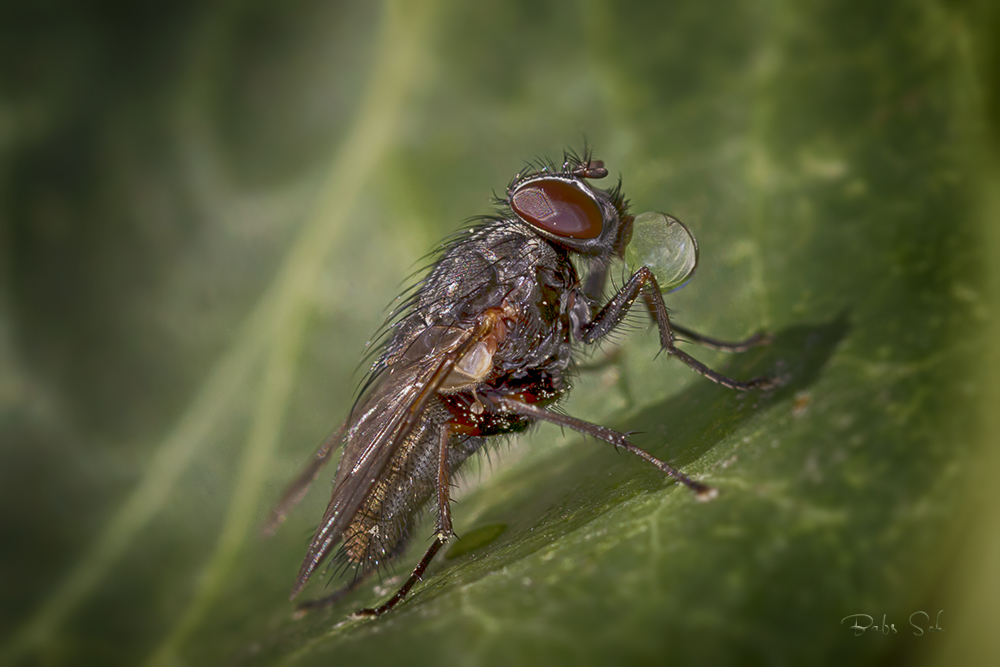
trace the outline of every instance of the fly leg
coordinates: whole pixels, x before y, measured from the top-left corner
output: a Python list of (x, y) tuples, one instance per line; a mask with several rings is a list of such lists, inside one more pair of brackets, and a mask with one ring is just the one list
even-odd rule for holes
[(695, 343), (718, 351), (738, 353), (747, 351), (755, 347), (771, 343), (771, 336), (763, 331), (741, 341), (723, 341), (703, 335), (675, 323), (670, 322), (672, 333), (684, 339), (679, 341), (675, 337), (675, 342), (688, 342)]
[(296, 611), (293, 617), (298, 618), (313, 610), (333, 605), (346, 596), (354, 591), (377, 570), (373, 568), (368, 571), (360, 574), (351, 581), (326, 597), (309, 600), (300, 603), (296, 605)]
[(584, 421), (570, 416), (553, 412), (540, 407), (501, 396), (491, 396), (489, 401), (513, 413), (536, 419), (553, 423), (602, 440), (636, 455), (686, 486), (694, 492), (698, 500), (707, 501), (719, 495), (717, 489), (691, 479), (671, 465), (653, 456), (630, 442), (626, 435), (603, 426)]
[[(581, 326), (578, 339), (587, 344), (596, 342), (612, 331), (623, 319), (637, 298), (642, 295), (659, 328), (661, 348), (668, 354), (677, 358), (695, 371), (716, 383), (734, 390), (744, 391), (756, 388), (765, 388), (773, 385), (773, 379), (761, 376), (748, 381), (739, 381), (716, 372), (685, 352), (676, 347), (673, 332), (668, 313), (654, 276), (648, 267), (642, 267), (634, 273), (628, 281), (597, 314), (589, 323)], [(738, 351), (748, 342), (731, 344), (705, 337), (683, 328), (684, 333), (707, 345)], [(750, 343), (758, 342), (751, 338)]]
[(329, 455), (336, 445), (342, 442), (347, 424), (346, 420), (331, 436), (327, 438), (304, 469), (288, 486), (272, 512), (270, 517), (261, 530), (262, 537), (270, 537), (286, 519), (287, 513), (303, 499), (312, 483), (329, 459)]
[(453, 534), (449, 495), (450, 483), (449, 447), (451, 437), (451, 429), (445, 425), (441, 430), (438, 455), (437, 490), (437, 505), (438, 513), (434, 540), (407, 580), (391, 598), (378, 607), (358, 610), (352, 615), (356, 617), (379, 616), (393, 608), (403, 599), (422, 576), (437, 553)]

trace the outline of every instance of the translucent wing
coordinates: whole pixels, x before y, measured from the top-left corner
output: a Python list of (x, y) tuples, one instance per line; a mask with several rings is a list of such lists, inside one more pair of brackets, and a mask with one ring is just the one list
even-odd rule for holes
[(340, 541), (371, 493), (375, 492), (393, 456), (417, 427), (429, 403), (466, 354), (489, 333), (497, 319), (484, 312), (471, 326), (433, 326), (426, 329), (396, 358), (389, 362), (354, 409), (344, 436), (344, 450), (334, 483), (331, 499), (301, 567), (292, 597), (301, 591), (310, 576)]

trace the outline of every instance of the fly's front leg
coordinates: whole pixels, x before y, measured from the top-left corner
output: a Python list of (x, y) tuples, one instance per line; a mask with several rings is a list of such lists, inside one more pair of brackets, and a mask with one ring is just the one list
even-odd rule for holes
[(446, 425), (442, 427), (440, 436), (437, 481), (437, 503), (438, 515), (434, 540), (407, 580), (389, 600), (377, 607), (358, 610), (352, 615), (356, 617), (379, 616), (396, 606), (408, 593), (413, 586), (420, 580), (436, 554), (453, 535), (449, 493), (450, 485), (449, 447), (452, 430)]
[(699, 333), (675, 323), (671, 322), (672, 333), (683, 338), (683, 342), (689, 342), (720, 351), (736, 353), (743, 352), (758, 346), (769, 344), (771, 340), (770, 334), (760, 332), (741, 341), (722, 341)]
[[(611, 299), (589, 323), (581, 327), (581, 341), (588, 344), (598, 341), (612, 331), (623, 319), (638, 297), (642, 295), (659, 328), (661, 348), (670, 355), (677, 358), (698, 373), (723, 386), (740, 391), (771, 386), (772, 380), (766, 377), (760, 377), (747, 381), (739, 381), (716, 372), (676, 347), (669, 316), (655, 278), (649, 268), (643, 267), (634, 273), (627, 283)], [(723, 347), (728, 346), (736, 352), (746, 343), (728, 344), (708, 338), (685, 329), (684, 334), (695, 337), (697, 342), (704, 342), (710, 346)]]

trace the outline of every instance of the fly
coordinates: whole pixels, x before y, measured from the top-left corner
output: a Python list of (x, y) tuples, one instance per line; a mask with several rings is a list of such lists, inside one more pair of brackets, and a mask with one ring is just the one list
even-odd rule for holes
[[(432, 502), (437, 510), (435, 537), (428, 550), (399, 590), (380, 606), (355, 612), (362, 616), (378, 616), (396, 606), (420, 578), (437, 553), (454, 535), (450, 507), (451, 480), (461, 465), (491, 438), (520, 432), (544, 421), (584, 433), (633, 453), (692, 490), (701, 501), (715, 497), (716, 491), (633, 445), (625, 434), (551, 410), (567, 392), (576, 349), (600, 342), (617, 327), (640, 297), (657, 325), (662, 350), (714, 382), (739, 391), (770, 385), (768, 377), (739, 381), (717, 373), (675, 346), (679, 339), (737, 353), (766, 340), (761, 334), (741, 342), (721, 342), (672, 323), (661, 292), (691, 276), (698, 256), (694, 240), (680, 222), (661, 214), (631, 215), (619, 184), (605, 191), (590, 184), (607, 176), (608, 170), (586, 150), (581, 156), (568, 151), (560, 168), (546, 162), (520, 172), (509, 185), (496, 215), (484, 217), (444, 244), (430, 270), (398, 310), (388, 329), (379, 355), (347, 420), (323, 445), (278, 503), (267, 529), (273, 530), (303, 495), (337, 446), (343, 447), (330, 501), (302, 563), (291, 597), (297, 597), (319, 566), (331, 559), (357, 569), (353, 581), (327, 598), (300, 603), (300, 611), (332, 604), (405, 551), (424, 508)], [(637, 268), (622, 288), (602, 303), (609, 264), (627, 254)], [(644, 245), (660, 252), (660, 260), (635, 259), (635, 248)], [(680, 259), (662, 260), (664, 251), (682, 251)], [(588, 268), (582, 280), (571, 258)]]

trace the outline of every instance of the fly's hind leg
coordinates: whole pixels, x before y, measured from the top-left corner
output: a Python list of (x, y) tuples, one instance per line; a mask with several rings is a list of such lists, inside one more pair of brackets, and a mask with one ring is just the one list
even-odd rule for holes
[[(646, 267), (642, 267), (633, 274), (626, 284), (622, 287), (590, 322), (581, 327), (579, 338), (585, 343), (593, 343), (607, 335), (620, 323), (639, 296), (643, 297), (659, 328), (661, 348), (669, 355), (677, 358), (693, 370), (716, 383), (734, 390), (742, 391), (773, 386), (774, 380), (768, 377), (760, 377), (745, 381), (736, 380), (715, 371), (682, 350), (676, 347), (673, 327), (653, 273)], [(727, 343), (703, 336), (687, 329), (677, 328), (677, 332), (707, 346), (732, 351), (741, 351), (751, 345), (763, 342), (755, 337), (741, 343)]]
[(293, 481), (287, 487), (261, 531), (262, 537), (270, 537), (285, 520), (288, 512), (303, 499), (312, 483), (329, 460), (331, 452), (342, 442), (347, 425), (346, 420), (336, 431), (327, 438), (307, 465)]
[(430, 547), (404, 584), (400, 588), (394, 596), (378, 607), (357, 610), (352, 616), (357, 618), (379, 616), (393, 608), (407, 595), (410, 590), (418, 581), (422, 580), (422, 576), (438, 551), (449, 539), (438, 533)]
[(417, 582), (421, 580), (424, 573), (439, 550), (446, 544), (453, 534), (449, 495), (450, 483), (449, 448), (451, 437), (451, 429), (445, 425), (441, 430), (438, 453), (437, 489), (437, 507), (438, 513), (434, 540), (407, 580), (391, 598), (378, 607), (361, 609), (354, 613), (353, 617), (362, 617), (379, 616), (396, 606)]
[(359, 574), (351, 581), (340, 588), (330, 595), (324, 597), (302, 602), (296, 605), (295, 618), (300, 618), (311, 611), (333, 605), (360, 587), (376, 570), (376, 568), (372, 568), (367, 571)]

